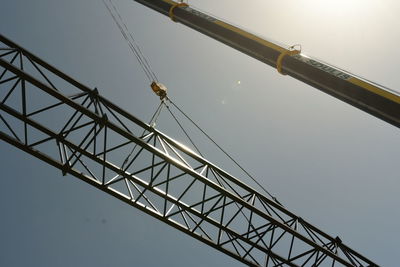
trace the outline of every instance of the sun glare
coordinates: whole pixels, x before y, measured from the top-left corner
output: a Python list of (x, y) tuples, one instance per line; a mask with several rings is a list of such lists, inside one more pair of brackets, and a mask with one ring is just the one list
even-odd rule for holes
[(332, 18), (351, 19), (357, 19), (357, 16), (363, 16), (367, 12), (371, 12), (373, 4), (377, 1), (355, 0), (306, 0), (301, 2), (304, 8), (304, 12), (317, 13), (322, 17), (327, 16), (332, 19)]

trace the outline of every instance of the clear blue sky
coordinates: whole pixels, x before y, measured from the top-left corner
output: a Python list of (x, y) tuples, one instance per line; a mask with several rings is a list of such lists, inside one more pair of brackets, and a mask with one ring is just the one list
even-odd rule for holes
[[(397, 266), (400, 210), (398, 161), (400, 157), (400, 133), (398, 129), (293, 79), (279, 75), (275, 70), (128, 0), (115, 0), (161, 81), (168, 86), (171, 97), (241, 163), (290, 210), (332, 235), (341, 237), (346, 244), (383, 266)], [(242, 266), (238, 262), (95, 189), (70, 176), (63, 177), (59, 171), (0, 141), (1, 176), (0, 197), (0, 266)], [(400, 57), (398, 46), (400, 33), (397, 14), (400, 4), (392, 0), (370, 1), (293, 1), (255, 1), (250, 5), (245, 0), (215, 1), (191, 0), (192, 4), (260, 34), (288, 44), (302, 43), (304, 52), (394, 89), (400, 89), (397, 61)], [(145, 77), (104, 7), (101, 1), (3, 0), (0, 11), (0, 32), (40, 57), (92, 88), (97, 87), (100, 93), (146, 122), (158, 105), (158, 98), (151, 93)], [(172, 120), (163, 114), (158, 126), (171, 136), (175, 136)], [(225, 166), (226, 160), (210, 154), (212, 160)]]

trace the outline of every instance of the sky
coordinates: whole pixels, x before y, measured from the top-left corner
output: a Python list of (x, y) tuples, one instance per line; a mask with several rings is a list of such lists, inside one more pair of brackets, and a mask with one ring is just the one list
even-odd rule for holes
[[(315, 89), (286, 76), (279, 75), (276, 70), (169, 19), (132, 1), (114, 0), (161, 82), (168, 87), (169, 97), (181, 107), (291, 211), (333, 236), (338, 236), (349, 246), (382, 266), (397, 266), (400, 210), (398, 160), (400, 156), (400, 134), (398, 129)], [(5, 143), (0, 141), (0, 165), (2, 170), (0, 192), (0, 266), (160, 266), (242, 266), (242, 264), (71, 176), (62, 176), (60, 171)], [(368, 1), (286, 0), (279, 1), (209, 0), (190, 0), (190, 4), (269, 39), (288, 45), (301, 43), (304, 53), (398, 91), (400, 87), (397, 64), (400, 54), (398, 47), (400, 31), (397, 13), (400, 3), (393, 0)], [(0, 12), (0, 32), (59, 69), (92, 88), (97, 87), (101, 94), (144, 121), (148, 121), (160, 101), (151, 91), (146, 78), (101, 1), (21, 0), (3, 0)], [(185, 143), (169, 115), (163, 112), (157, 124), (157, 128)], [(209, 153), (208, 158), (229, 171), (228, 160), (213, 152), (205, 141), (202, 146)], [(253, 184), (243, 176), (243, 182)]]

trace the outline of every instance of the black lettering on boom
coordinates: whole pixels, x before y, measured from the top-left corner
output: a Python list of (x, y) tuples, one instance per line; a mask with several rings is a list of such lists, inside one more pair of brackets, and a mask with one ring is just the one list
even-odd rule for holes
[(315, 60), (306, 58), (300, 55), (295, 55), (293, 57), (316, 68), (328, 73), (329, 73), (332, 75), (344, 80), (347, 80), (352, 77), (350, 75), (343, 72), (330, 66), (324, 64)]
[(189, 7), (183, 7), (181, 8), (197, 16), (207, 20), (211, 22), (215, 22), (216, 20), (216, 19), (210, 16), (199, 11), (193, 9)]

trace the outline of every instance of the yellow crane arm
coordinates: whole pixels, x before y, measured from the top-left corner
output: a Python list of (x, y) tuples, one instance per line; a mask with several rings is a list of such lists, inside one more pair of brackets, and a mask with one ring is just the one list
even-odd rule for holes
[(387, 122), (397, 127), (400, 127), (400, 95), (395, 92), (345, 71), (305, 55), (298, 50), (285, 48), (264, 39), (221, 20), (192, 8), (189, 5), (169, 0), (133, 0), (139, 3), (170, 17), (173, 21), (181, 23), (221, 42), (277, 69), (280, 73), (288, 75), (314, 87), (370, 114)]

